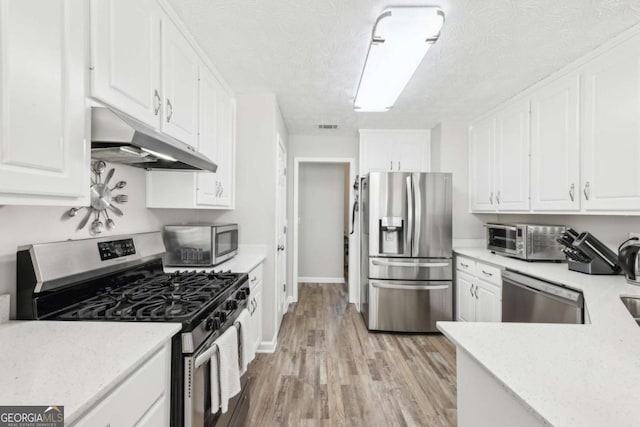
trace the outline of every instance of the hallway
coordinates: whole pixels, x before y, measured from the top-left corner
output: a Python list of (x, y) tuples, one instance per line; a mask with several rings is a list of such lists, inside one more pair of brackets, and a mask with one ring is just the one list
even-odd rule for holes
[(251, 368), (253, 378), (248, 426), (313, 425), (352, 426), (456, 426), (455, 348), (441, 335), (412, 335), (369, 333), (355, 307), (348, 304), (344, 284), (300, 284), (299, 303), (291, 305), (283, 321), (276, 353), (270, 354), (259, 354)]

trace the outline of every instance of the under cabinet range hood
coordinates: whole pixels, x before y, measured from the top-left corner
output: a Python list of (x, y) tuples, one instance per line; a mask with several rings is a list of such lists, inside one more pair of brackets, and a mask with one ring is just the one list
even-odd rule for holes
[(192, 147), (158, 131), (146, 124), (125, 114), (113, 110), (107, 107), (92, 107), (91, 145), (92, 159), (113, 163), (118, 163), (147, 169), (205, 171), (216, 172), (217, 166), (213, 161), (198, 152)]

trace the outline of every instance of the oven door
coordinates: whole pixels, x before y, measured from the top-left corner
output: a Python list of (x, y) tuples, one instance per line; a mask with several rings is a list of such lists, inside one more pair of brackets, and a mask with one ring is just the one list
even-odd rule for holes
[(185, 380), (184, 387), (184, 427), (203, 427), (242, 425), (247, 416), (249, 401), (249, 379), (248, 370), (241, 378), (241, 392), (229, 401), (228, 410), (224, 415), (219, 409), (215, 414), (211, 410), (211, 357), (217, 357), (217, 351), (211, 342), (205, 345), (198, 351), (192, 355), (184, 357)]
[(238, 246), (238, 228), (236, 224), (232, 225), (224, 226), (214, 228), (214, 250), (213, 265), (219, 264), (231, 258), (237, 254)]
[(486, 224), (486, 233), (487, 249), (493, 251), (514, 255), (518, 255), (519, 251), (517, 246), (518, 238), (518, 227), (509, 225), (495, 224)]

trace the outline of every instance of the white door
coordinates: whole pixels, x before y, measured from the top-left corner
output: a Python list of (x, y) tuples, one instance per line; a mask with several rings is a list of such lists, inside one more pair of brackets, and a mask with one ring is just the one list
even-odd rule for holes
[(580, 211), (579, 150), (579, 114), (580, 74), (571, 74), (536, 92), (531, 101), (531, 201), (533, 210), (552, 211)]
[(640, 210), (640, 39), (639, 35), (615, 48), (610, 52), (590, 62), (584, 69), (584, 120), (583, 125), (584, 143), (582, 192), (585, 209), (593, 211), (608, 210)]
[[(214, 161), (218, 166), (218, 170), (220, 170), (220, 161), (218, 157), (219, 145), (219, 133), (220, 121), (218, 107), (219, 97), (222, 89), (216, 78), (207, 70), (203, 68), (200, 73), (199, 92), (199, 113), (198, 136), (198, 151)], [(218, 196), (220, 191), (220, 187), (217, 173), (207, 172), (199, 172), (197, 178), (197, 186), (196, 197), (198, 205), (216, 205), (218, 202)]]
[(493, 117), (474, 124), (470, 127), (469, 136), (469, 151), (470, 161), (469, 166), (470, 170), (469, 177), (470, 201), (472, 211), (495, 211), (495, 197), (493, 185), (494, 167), (493, 145), (495, 128), (495, 123)]
[(0, 3), (0, 137), (0, 204), (41, 204), (74, 205), (88, 201), (89, 162), (85, 130), (84, 66), (85, 30), (85, 4), (83, 0), (41, 0), (21, 1), (5, 0)]
[(166, 133), (181, 141), (194, 147), (197, 146), (197, 125), (198, 97), (199, 59), (195, 51), (186, 39), (168, 18), (162, 18), (161, 42), (162, 46), (162, 85), (163, 107), (162, 130)]
[(276, 224), (277, 247), (276, 256), (276, 293), (277, 297), (278, 329), (287, 307), (286, 263), (287, 259), (286, 243), (287, 227), (287, 217), (286, 213), (287, 199), (287, 181), (286, 177), (287, 157), (286, 150), (279, 134), (277, 137), (277, 158), (278, 162), (277, 169)]
[(456, 288), (457, 310), (457, 321), (475, 321), (476, 314), (475, 309), (476, 300), (473, 292), (474, 284), (473, 286), (474, 278), (464, 272), (456, 271)]
[(91, 96), (142, 121), (155, 128), (159, 128), (162, 101), (160, 91), (160, 10), (155, 0), (91, 0)]
[(529, 100), (508, 106), (496, 114), (495, 155), (496, 189), (495, 198), (498, 211), (529, 211), (529, 195)]
[(479, 280), (475, 280), (476, 288), (475, 293), (477, 294), (476, 307), (476, 321), (481, 322), (501, 322), (501, 290), (498, 286)]
[(219, 130), (217, 158), (213, 159), (218, 162), (219, 169), (217, 175), (220, 190), (217, 199), (217, 204), (221, 206), (232, 206), (233, 202), (234, 168), (234, 159), (235, 129), (236, 125), (235, 118), (235, 101), (222, 87), (218, 98)]

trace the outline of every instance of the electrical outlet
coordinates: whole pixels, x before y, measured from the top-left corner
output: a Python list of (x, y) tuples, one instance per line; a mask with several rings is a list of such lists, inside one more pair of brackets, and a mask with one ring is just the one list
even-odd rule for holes
[(631, 238), (635, 237), (640, 239), (640, 233), (632, 232), (629, 233), (629, 238)]

